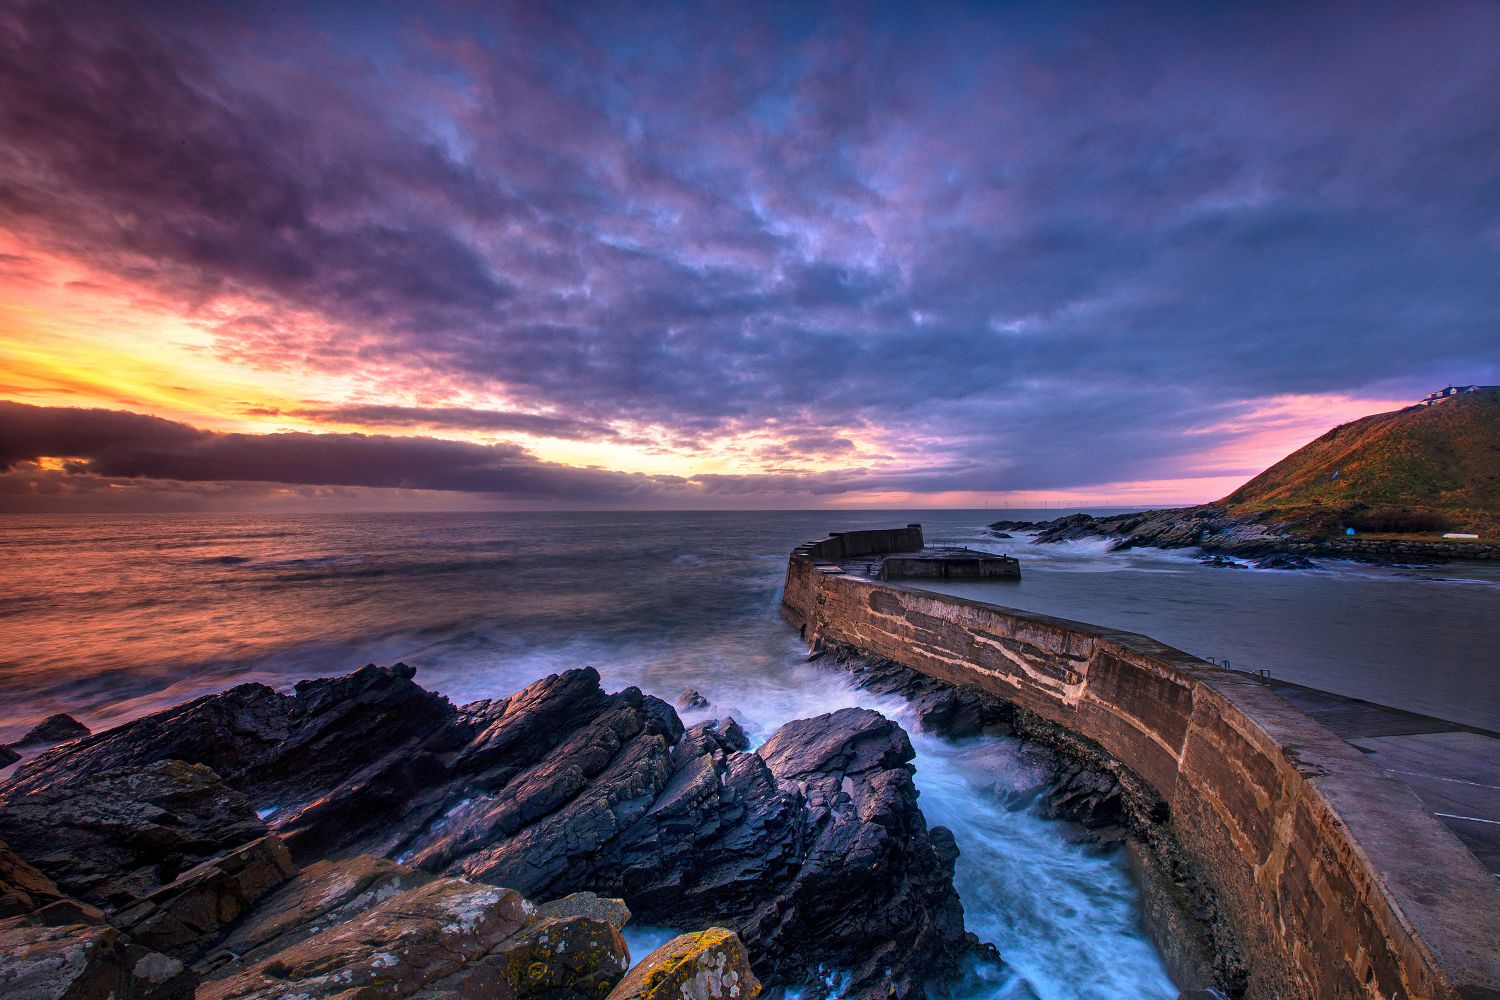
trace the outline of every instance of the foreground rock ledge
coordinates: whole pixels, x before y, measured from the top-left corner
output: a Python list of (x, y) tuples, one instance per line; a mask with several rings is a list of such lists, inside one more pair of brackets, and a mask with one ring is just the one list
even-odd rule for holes
[[(24, 763), (0, 792), (0, 836), (65, 894), (106, 914), (114, 926), (149, 940), (156, 952), (218, 978), (269, 950), (263, 934), (245, 932), (265, 905), (287, 922), (310, 908), (276, 887), (301, 865), (302, 894), (361, 897), (308, 880), (380, 883), (393, 892), (417, 875), (506, 887), (529, 899), (547, 900), (586, 890), (621, 899), (645, 922), (688, 928), (721, 925), (738, 934), (759, 974), (774, 985), (817, 987), (832, 969), (848, 975), (850, 996), (915, 997), (927, 982), (951, 976), (972, 945), (951, 879), (958, 850), (946, 828), (928, 828), (917, 805), (909, 740), (898, 726), (874, 712), (854, 708), (786, 725), (753, 754), (730, 724), (684, 728), (671, 706), (634, 688), (608, 695), (591, 667), (550, 676), (505, 699), (455, 706), (413, 683), (414, 669), (401, 665), (301, 683), (290, 696), (250, 683), (54, 749)], [(303, 967), (287, 957), (258, 965), (260, 976)], [(439, 968), (411, 982), (433, 983), (460, 973)], [(239, 978), (236, 996), (267, 996)], [(342, 903), (325, 910), (353, 920)]]

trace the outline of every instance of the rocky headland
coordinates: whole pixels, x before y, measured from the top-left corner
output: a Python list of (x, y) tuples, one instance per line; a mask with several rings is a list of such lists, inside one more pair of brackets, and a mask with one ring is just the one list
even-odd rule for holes
[[(1037, 531), (1035, 542), (1057, 542), (1083, 538), (1108, 538), (1114, 547), (1201, 548), (1213, 566), (1238, 566), (1245, 559), (1262, 568), (1296, 569), (1319, 557), (1384, 562), (1500, 559), (1500, 391), (1489, 387), (1438, 402), (1369, 416), (1338, 426), (1279, 461), (1219, 501), (1203, 505), (1100, 517), (1076, 514), (1048, 522), (997, 521), (990, 528), (1000, 538), (1016, 530)], [(1445, 539), (1447, 533), (1471, 536), (1464, 539)]]
[[(908, 998), (957, 973), (964, 956), (984, 949), (967, 933), (952, 879), (958, 849), (946, 828), (928, 827), (917, 804), (910, 742), (900, 727), (871, 710), (849, 709), (785, 725), (753, 753), (732, 720), (685, 727), (670, 705), (635, 688), (607, 694), (591, 667), (549, 676), (507, 698), (457, 706), (415, 684), (413, 668), (400, 665), (300, 683), (290, 695), (250, 683), (63, 744), (22, 762), (0, 788), (0, 992), (9, 997), (223, 998), (272, 997), (649, 997), (753, 999), (757, 975), (773, 986), (817, 989), (840, 974), (848, 996)], [(631, 914), (645, 923), (691, 930), (626, 978), (626, 951), (619, 931)]]

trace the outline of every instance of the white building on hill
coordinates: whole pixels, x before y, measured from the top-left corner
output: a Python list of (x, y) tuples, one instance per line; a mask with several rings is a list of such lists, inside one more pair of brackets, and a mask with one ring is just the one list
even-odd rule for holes
[(1420, 401), (1419, 405), (1430, 406), (1443, 402), (1459, 395), (1468, 394), (1483, 391), (1491, 391), (1500, 390), (1500, 386), (1482, 386), (1478, 385), (1456, 386), (1450, 385), (1443, 389), (1429, 393)]

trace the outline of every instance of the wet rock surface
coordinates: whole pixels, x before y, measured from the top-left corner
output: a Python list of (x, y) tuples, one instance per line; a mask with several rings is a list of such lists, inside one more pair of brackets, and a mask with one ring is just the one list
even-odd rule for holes
[(1000, 701), (975, 689), (950, 685), (884, 658), (865, 656), (845, 647), (838, 647), (825, 662), (849, 676), (860, 687), (876, 693), (901, 697), (909, 703), (922, 729), (955, 739), (984, 734), (1010, 734), (1011, 708)]
[(297, 873), (296, 869), (279, 837), (265, 836), (189, 870), (165, 886), (131, 906), (115, 913), (113, 922), (141, 944), (180, 959), (194, 959), (202, 949), (202, 943), (247, 914), (259, 899)]
[(339, 861), (320, 861), (309, 866), (259, 901), (250, 913), (233, 927), (196, 965), (208, 976), (222, 977), (242, 967), (254, 965), (326, 929), (344, 923), (391, 898), (432, 881), (432, 876), (381, 858), (363, 855)]
[[(634, 688), (608, 695), (591, 667), (553, 675), (505, 698), (456, 707), (415, 685), (411, 668), (399, 665), (301, 684), (291, 695), (247, 684), (54, 749), (25, 762), (0, 790), (0, 835), (61, 892), (100, 907), (114, 928), (220, 984), (207, 996), (292, 996), (294, 980), (319, 997), (346, 981), (327, 978), (375, 959), (365, 946), (397, 898), (433, 903), (471, 892), (454, 886), (503, 886), (543, 904), (548, 940), (513, 929), (461, 942), (403, 923), (401, 972), (390, 972), (393, 995), (489, 996), (492, 981), (525, 990), (486, 955), (580, 937), (578, 955), (609, 954), (630, 911), (646, 922), (679, 927), (723, 926), (738, 934), (761, 977), (782, 986), (815, 986), (831, 968), (847, 973), (850, 996), (916, 997), (927, 983), (952, 975), (973, 947), (951, 879), (958, 851), (945, 828), (928, 828), (917, 804), (910, 742), (898, 726), (874, 712), (854, 708), (786, 725), (755, 753), (733, 718), (684, 728), (671, 706)], [(528, 958), (541, 983), (602, 998), (614, 984), (566, 958)], [(976, 707), (939, 694), (932, 711), (963, 718)], [(319, 952), (355, 924), (363, 929), (336, 952)], [(438, 951), (463, 956), (452, 969)]]
[(1299, 570), (1310, 570), (1318, 568), (1316, 563), (1306, 557), (1287, 554), (1274, 554), (1256, 560), (1253, 564), (1256, 569)]

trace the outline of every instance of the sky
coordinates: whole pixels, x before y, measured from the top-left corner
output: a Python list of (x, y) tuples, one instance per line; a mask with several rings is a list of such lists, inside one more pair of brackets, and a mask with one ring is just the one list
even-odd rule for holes
[(0, 3), (0, 511), (858, 507), (1188, 503), (1212, 500), (1337, 423), (1402, 406), (1447, 383), (1500, 382), (1500, 3), (481, 4)]

